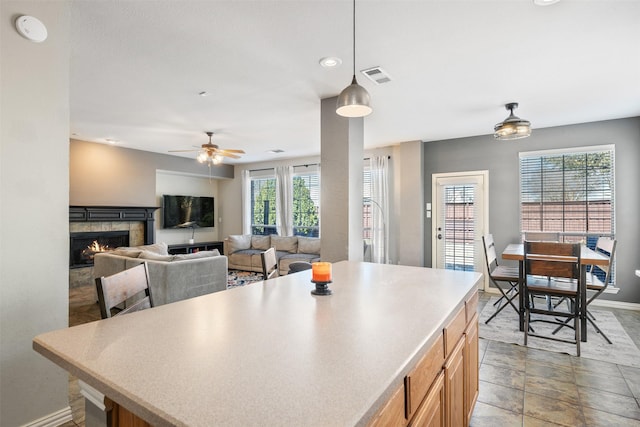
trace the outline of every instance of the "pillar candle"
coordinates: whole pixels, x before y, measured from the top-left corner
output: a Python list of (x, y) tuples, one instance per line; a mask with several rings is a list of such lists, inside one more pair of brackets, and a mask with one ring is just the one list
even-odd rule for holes
[(312, 280), (315, 282), (330, 282), (332, 274), (331, 267), (331, 263), (327, 262), (316, 262), (312, 264)]

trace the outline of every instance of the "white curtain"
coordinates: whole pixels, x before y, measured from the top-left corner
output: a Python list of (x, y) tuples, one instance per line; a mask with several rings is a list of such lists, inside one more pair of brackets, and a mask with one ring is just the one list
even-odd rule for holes
[(364, 200), (371, 204), (372, 229), (371, 244), (371, 261), (375, 263), (389, 263), (388, 239), (389, 229), (387, 222), (389, 217), (388, 168), (388, 156), (377, 156), (370, 158), (370, 173), (371, 175), (370, 200)]
[(276, 224), (278, 236), (293, 236), (293, 166), (280, 166), (275, 168), (276, 180)]
[(243, 234), (252, 234), (251, 223), (251, 215), (252, 211), (251, 204), (251, 188), (250, 170), (243, 170), (242, 173), (242, 224)]

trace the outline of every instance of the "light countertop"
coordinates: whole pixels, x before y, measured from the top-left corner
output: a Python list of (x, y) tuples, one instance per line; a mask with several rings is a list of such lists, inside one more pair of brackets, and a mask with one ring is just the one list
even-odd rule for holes
[(63, 368), (154, 425), (216, 426), (285, 425), (292, 426), (365, 425), (434, 340), (454, 313), (475, 290), (482, 276), (478, 273), (342, 261), (333, 265), (332, 296), (312, 296), (311, 270), (121, 316), (43, 334), (34, 338), (34, 349)]

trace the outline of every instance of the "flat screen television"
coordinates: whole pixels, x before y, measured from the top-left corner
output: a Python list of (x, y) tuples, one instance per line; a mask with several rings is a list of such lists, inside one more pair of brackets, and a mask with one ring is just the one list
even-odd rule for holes
[(163, 228), (183, 228), (214, 227), (214, 197), (194, 196), (172, 195), (163, 195)]

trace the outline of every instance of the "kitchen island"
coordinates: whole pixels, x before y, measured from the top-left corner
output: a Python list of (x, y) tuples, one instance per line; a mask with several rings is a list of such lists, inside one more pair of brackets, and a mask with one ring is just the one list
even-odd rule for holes
[[(406, 424), (419, 406), (422, 396), (411, 395), (411, 376), (427, 357), (436, 361), (438, 375), (449, 354), (455, 354), (456, 343), (466, 341), (462, 330), (475, 323), (477, 332), (477, 288), (482, 276), (478, 273), (345, 261), (333, 264), (333, 296), (313, 296), (310, 270), (266, 281), (40, 335), (32, 342), (35, 350), (105, 395), (113, 402), (153, 425), (205, 426), (218, 425), (254, 425), (337, 426), (368, 425), (385, 419), (393, 408), (400, 408), (399, 424)], [(468, 351), (471, 369), (465, 368), (465, 382), (477, 380), (477, 333), (475, 339), (475, 368), (472, 351)], [(451, 389), (459, 394), (461, 385), (456, 382)], [(465, 402), (471, 402), (470, 394), (465, 386)], [(467, 414), (473, 408), (465, 403)]]

